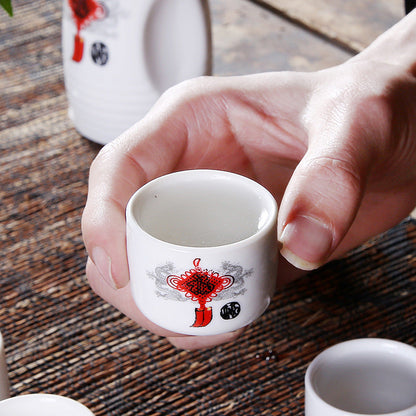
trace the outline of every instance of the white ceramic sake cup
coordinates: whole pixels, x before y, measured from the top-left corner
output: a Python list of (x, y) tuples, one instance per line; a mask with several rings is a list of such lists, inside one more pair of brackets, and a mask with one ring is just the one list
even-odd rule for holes
[(2, 400), (6, 399), (11, 396), (10, 395), (9, 383), (7, 367), (5, 356), (5, 348), (3, 338), (1, 332), (0, 333), (0, 400)]
[(148, 319), (166, 329), (187, 335), (210, 335), (232, 331), (245, 326), (260, 316), (267, 308), (274, 293), (277, 268), (277, 204), (272, 195), (255, 181), (233, 173), (213, 170), (189, 170), (162, 176), (146, 184), (133, 195), (126, 208), (127, 246), (132, 293), (137, 306)]
[(334, 346), (326, 350), (317, 356), (308, 367), (305, 378), (305, 416), (360, 416), (364, 415), (381, 416), (416, 416), (416, 348), (406, 344), (391, 340), (372, 338), (348, 341)]
[(80, 403), (72, 399), (58, 395), (48, 394), (28, 394), (10, 398), (0, 402), (0, 415), (9, 416), (26, 416), (28, 415), (37, 416), (94, 416), (92, 412), (86, 407)]

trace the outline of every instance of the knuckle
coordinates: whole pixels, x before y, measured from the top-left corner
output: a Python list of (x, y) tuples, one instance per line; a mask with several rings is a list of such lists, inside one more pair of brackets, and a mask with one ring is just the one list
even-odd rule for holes
[(327, 182), (336, 184), (339, 194), (342, 195), (354, 193), (355, 194), (360, 192), (361, 188), (361, 178), (360, 171), (354, 162), (345, 158), (334, 156), (329, 156), (321, 156), (311, 159), (308, 164), (308, 171), (314, 172), (321, 178), (326, 178)]
[(212, 77), (204, 76), (189, 79), (181, 82), (169, 88), (163, 92), (159, 100), (162, 103), (166, 105), (172, 104), (176, 106), (177, 105), (188, 101), (193, 99), (197, 99), (203, 96), (212, 84)]

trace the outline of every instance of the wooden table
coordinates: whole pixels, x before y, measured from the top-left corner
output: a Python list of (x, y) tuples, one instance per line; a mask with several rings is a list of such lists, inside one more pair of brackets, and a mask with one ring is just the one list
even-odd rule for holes
[[(86, 255), (80, 232), (80, 218), (86, 197), (89, 166), (100, 147), (79, 136), (68, 118), (60, 51), (61, 1), (40, 2), (16, 0), (14, 19), (0, 12), (0, 248), (1, 252), (0, 303), (0, 328), (5, 339), (12, 395), (41, 392), (65, 395), (85, 403), (97, 415), (303, 415), (303, 376), (309, 362), (321, 350), (337, 342), (352, 338), (376, 336), (397, 339), (416, 346), (416, 221), (410, 218), (383, 235), (358, 248), (341, 260), (330, 264), (285, 288), (276, 295), (269, 310), (234, 344), (197, 352), (178, 351), (166, 341), (141, 329), (95, 295), (86, 282), (84, 274)], [(214, 59), (214, 75), (228, 75), (277, 70), (316, 70), (342, 62), (367, 45), (380, 33), (400, 19), (404, 12), (401, 0), (366, 0), (334, 1), (270, 0), (264, 1), (212, 0)]]

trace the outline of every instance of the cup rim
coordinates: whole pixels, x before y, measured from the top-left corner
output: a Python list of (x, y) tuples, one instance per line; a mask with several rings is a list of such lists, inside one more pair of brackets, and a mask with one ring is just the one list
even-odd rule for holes
[[(229, 248), (235, 248), (242, 245), (247, 245), (261, 238), (269, 232), (274, 227), (277, 220), (277, 216), (278, 210), (277, 203), (273, 195), (263, 186), (254, 180), (242, 175), (223, 170), (207, 169), (190, 169), (170, 173), (158, 177), (148, 182), (138, 189), (130, 198), (126, 207), (126, 225), (133, 225), (137, 228), (150, 239), (157, 243), (177, 250), (190, 249), (198, 249), (198, 251), (205, 251), (220, 248), (223, 250)], [(249, 185), (262, 193), (262, 198), (268, 202), (270, 213), (261, 228), (251, 235), (240, 240), (225, 244), (220, 245), (202, 246), (196, 246), (182, 245), (159, 239), (148, 232), (139, 224), (133, 212), (135, 203), (142, 193), (159, 182), (167, 180), (173, 176), (196, 176), (203, 176), (212, 175), (212, 180), (216, 177), (221, 179), (226, 178), (230, 179), (234, 178), (241, 182)], [(277, 227), (276, 229), (276, 239), (277, 237)]]
[(94, 416), (91, 410), (81, 403), (73, 399), (68, 397), (55, 394), (45, 393), (29, 393), (11, 397), (0, 401), (0, 410), (10, 404), (18, 401), (21, 402), (25, 402), (26, 406), (35, 401), (42, 400), (46, 400), (58, 402), (63, 402), (70, 405), (72, 409), (76, 408), (81, 411), (83, 411), (83, 416)]
[(373, 351), (375, 346), (384, 350), (394, 353), (403, 352), (416, 363), (416, 348), (408, 344), (395, 340), (383, 338), (360, 338), (342, 342), (334, 345), (324, 350), (316, 356), (308, 366), (305, 376), (305, 394), (311, 395), (314, 399), (318, 401), (329, 411), (336, 411), (338, 415), (351, 416), (408, 416), (415, 413), (408, 413), (416, 410), (416, 403), (408, 407), (389, 413), (381, 413), (368, 414), (354, 413), (334, 406), (325, 401), (317, 391), (313, 382), (313, 376), (319, 369), (325, 359), (336, 356), (344, 350), (353, 353), (359, 350)]

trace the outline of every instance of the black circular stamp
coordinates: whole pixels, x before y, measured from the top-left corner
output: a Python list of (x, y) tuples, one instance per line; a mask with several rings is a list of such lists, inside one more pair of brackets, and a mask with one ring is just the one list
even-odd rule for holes
[(222, 307), (220, 311), (220, 314), (223, 319), (227, 320), (236, 318), (239, 314), (241, 310), (241, 305), (237, 302), (229, 302)]
[(101, 66), (105, 65), (108, 61), (109, 57), (109, 52), (108, 48), (104, 43), (100, 42), (94, 42), (91, 48), (91, 56), (94, 63)]

